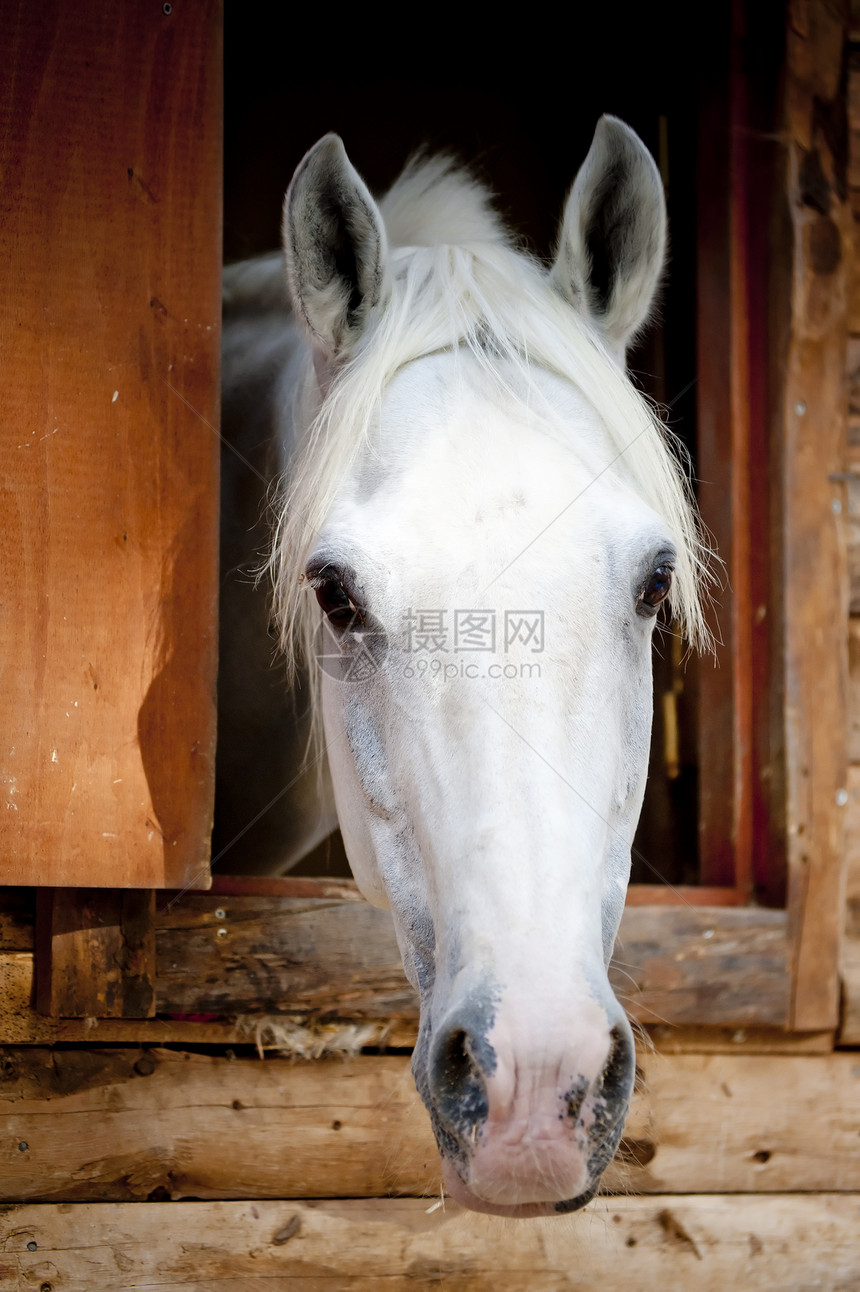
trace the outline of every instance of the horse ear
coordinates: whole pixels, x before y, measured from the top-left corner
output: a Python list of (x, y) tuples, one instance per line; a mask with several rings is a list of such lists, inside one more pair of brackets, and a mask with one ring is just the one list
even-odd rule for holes
[(328, 133), (304, 156), (295, 173), (285, 196), (282, 227), (288, 285), (296, 311), (314, 341), (330, 359), (346, 360), (364, 331), (375, 308), (384, 302), (387, 292), (387, 243), (381, 215), (365, 184), (350, 163), (340, 137)]
[(552, 272), (556, 285), (574, 306), (595, 322), (611, 350), (623, 360), (626, 347), (648, 318), (664, 268), (666, 253), (666, 208), (661, 178), (654, 160), (636, 133), (617, 118), (605, 114), (598, 122), (591, 148), (577, 175), (565, 207), (558, 252)]

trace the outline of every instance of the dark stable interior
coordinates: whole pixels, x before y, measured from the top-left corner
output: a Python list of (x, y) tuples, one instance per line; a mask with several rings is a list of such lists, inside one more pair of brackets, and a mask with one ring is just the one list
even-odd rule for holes
[[(696, 187), (699, 113), (703, 95), (712, 92), (702, 50), (702, 28), (695, 10), (605, 7), (605, 17), (574, 18), (562, 30), (547, 15), (543, 23), (472, 32), (440, 11), (432, 21), (420, 10), (403, 19), (403, 31), (373, 28), (371, 17), (350, 27), (330, 13), (316, 26), (306, 18), (297, 29), (294, 10), (263, 25), (246, 7), (227, 5), (225, 32), (225, 263), (277, 247), (283, 194), (298, 160), (324, 132), (341, 134), (351, 159), (374, 192), (382, 193), (417, 148), (454, 151), (491, 184), (505, 217), (539, 256), (550, 258), (565, 195), (589, 146), (597, 117), (605, 111), (619, 116), (638, 132), (661, 165), (669, 206), (671, 256), (657, 321), (628, 360), (636, 383), (667, 409), (667, 421), (696, 458)], [(694, 663), (683, 662), (684, 649), (666, 629), (655, 634), (655, 713), (648, 790), (635, 844), (632, 877), (637, 883), (697, 883), (697, 790)], [(221, 699), (213, 859), (223, 873), (262, 871), (279, 827), (278, 806), (263, 810), (285, 782), (275, 748), (236, 729), (238, 707)], [(292, 873), (348, 874), (337, 835)], [(242, 579), (226, 542), (222, 568), (223, 606), (230, 606), (230, 583)], [(284, 680), (276, 662), (268, 682), (274, 704)]]

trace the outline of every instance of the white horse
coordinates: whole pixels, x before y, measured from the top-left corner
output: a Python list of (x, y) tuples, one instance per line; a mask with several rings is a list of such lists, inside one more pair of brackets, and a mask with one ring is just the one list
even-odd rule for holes
[(286, 195), (283, 224), (287, 284), (304, 341), (287, 345), (274, 284), (280, 271), (271, 257), (230, 270), (233, 367), (253, 362), (255, 312), (279, 354), (273, 402), (289, 469), (272, 562), (283, 645), (291, 659), (316, 656), (325, 747), (345, 849), (362, 893), (392, 911), (406, 974), (420, 995), (421, 1017), (412, 1070), (441, 1148), (447, 1192), (473, 1209), (514, 1217), (573, 1211), (591, 1199), (621, 1136), (635, 1074), (632, 1031), (606, 977), (629, 877), (630, 850), (645, 788), (652, 706), (651, 636), (664, 600), (693, 645), (705, 640), (698, 590), (706, 556), (683, 479), (664, 428), (624, 372), (625, 347), (647, 320), (664, 265), (667, 222), (660, 176), (644, 145), (623, 122), (604, 116), (566, 204), (556, 260), (548, 269), (513, 245), (479, 183), (447, 158), (413, 162), (378, 207), (333, 134), (324, 138), (302, 159)]

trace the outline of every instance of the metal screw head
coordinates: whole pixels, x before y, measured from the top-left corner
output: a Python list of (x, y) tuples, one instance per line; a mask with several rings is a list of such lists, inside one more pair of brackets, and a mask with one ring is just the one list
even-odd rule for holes
[(217, 908), (215, 911), (215, 918), (220, 921), (226, 919), (226, 910), (223, 908)]
[(803, 416), (807, 409), (807, 404), (803, 401), (798, 401), (795, 406), (795, 411), (799, 416)]
[(836, 792), (836, 802), (838, 806), (845, 806), (848, 802), (848, 793), (846, 789), (842, 788)]
[(171, 3), (167, 2), (163, 4), (163, 13), (168, 17), (172, 12), (173, 7)]
[(37, 1243), (31, 1240), (31, 1241), (27, 1243), (27, 1250), (31, 1252), (37, 1250)]
[(227, 929), (223, 927), (218, 928), (216, 936), (220, 939), (227, 938)]
[(28, 1151), (29, 1145), (27, 1141), (20, 1141), (18, 1145), (19, 1151), (24, 1152)]

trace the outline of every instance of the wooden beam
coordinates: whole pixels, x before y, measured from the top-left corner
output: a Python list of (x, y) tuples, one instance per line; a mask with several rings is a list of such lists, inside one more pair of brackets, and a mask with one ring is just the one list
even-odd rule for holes
[[(4, 1051), (0, 1080), (0, 1124), (10, 1149), (0, 1161), (0, 1200), (142, 1201), (153, 1195), (174, 1198), (287, 1198), (434, 1194), (440, 1186), (440, 1166), (428, 1118), (415, 1089), (408, 1056), (361, 1056), (304, 1063), (284, 1058), (229, 1058), (137, 1047), (131, 1050), (10, 1048)], [(619, 1153), (604, 1182), (609, 1191), (644, 1193), (724, 1192), (769, 1193), (819, 1189), (860, 1190), (860, 1155), (855, 1151), (860, 1123), (860, 1078), (857, 1056), (660, 1055), (639, 1053), (639, 1081)]]
[[(4, 1004), (0, 1017), (0, 1045), (55, 1044), (167, 1044), (237, 1046), (251, 1042), (264, 1048), (291, 1051), (292, 1043), (283, 1041), (284, 1028), (293, 1036), (296, 1030), (309, 1028), (315, 1037), (322, 1025), (312, 1016), (281, 1013), (273, 1015), (242, 1013), (225, 1017), (196, 1014), (146, 1019), (100, 1019), (92, 1016), (79, 1020), (48, 1017), (38, 1013), (33, 1006), (34, 977), (32, 951), (0, 953), (0, 993)], [(824, 1053), (833, 1049), (834, 1032), (789, 1033), (779, 1028), (748, 1025), (733, 1027), (688, 1025), (642, 1024), (646, 1045), (653, 1043), (659, 1050), (674, 1053)], [(411, 1049), (417, 1038), (416, 1019), (380, 1019), (372, 1022), (361, 1020), (365, 1045)]]
[(848, 802), (846, 806), (845, 845), (845, 923), (840, 958), (840, 970), (842, 982), (842, 1010), (839, 1037), (840, 1045), (860, 1046), (860, 766), (851, 766), (848, 770)]
[(848, 268), (854, 229), (846, 186), (846, 107), (843, 87), (845, 14), (841, 6), (792, 0), (788, 7), (786, 75), (786, 135), (789, 177), (788, 198), (793, 232), (791, 314), (784, 397), (784, 579), (787, 802), (790, 916), (793, 935), (791, 1026), (802, 1029), (830, 1026), (839, 1018), (838, 961), (842, 929), (841, 880), (846, 773), (847, 649), (845, 628), (848, 604), (845, 546), (842, 531), (843, 487), (831, 479), (845, 469), (847, 408), (845, 374)]
[[(746, 587), (744, 552), (747, 539), (744, 516), (737, 516), (739, 492), (746, 473), (748, 454), (735, 459), (732, 415), (736, 406), (738, 340), (735, 333), (739, 307), (734, 299), (733, 240), (736, 234), (733, 205), (733, 148), (737, 147), (730, 108), (729, 73), (731, 6), (721, 6), (714, 14), (712, 38), (703, 56), (700, 89), (698, 169), (697, 358), (697, 461), (699, 505), (730, 577), (739, 569)], [(716, 660), (705, 660), (698, 670), (699, 820), (700, 877), (703, 883), (734, 886), (739, 849), (746, 843), (749, 797), (737, 741), (749, 733), (742, 732), (738, 690), (746, 685), (749, 673), (738, 646), (738, 629), (745, 619), (733, 597), (718, 595), (708, 608), (716, 645)]]
[(155, 981), (156, 959), (154, 890), (39, 889), (37, 905), (36, 947), (36, 1006), (43, 1015), (67, 1018), (146, 1018), (155, 1016)]
[(0, 168), (4, 173), (0, 242), (4, 284), (0, 307), (4, 413), (0, 427), (4, 480), (0, 663), (8, 680), (0, 692), (0, 785), (0, 882), (55, 886), (151, 887), (207, 885), (214, 777), (219, 442), (217, 437), (221, 238), (221, 0), (187, 0), (175, 5), (129, 0), (107, 16), (100, 0), (44, 0), (39, 5), (0, 0), (4, 74), (0, 81)]
[(0, 1222), (0, 1290), (26, 1292), (41, 1286), (86, 1288), (88, 1292), (124, 1292), (154, 1286), (161, 1292), (269, 1292), (272, 1287), (314, 1288), (314, 1292), (359, 1292), (443, 1286), (451, 1292), (555, 1292), (561, 1287), (626, 1292), (631, 1288), (659, 1287), (664, 1292), (710, 1291), (754, 1286), (787, 1289), (851, 1287), (860, 1282), (860, 1250), (857, 1243), (858, 1194), (809, 1194), (778, 1197), (707, 1196), (599, 1199), (572, 1217), (549, 1221), (507, 1221), (465, 1213), (451, 1202), (437, 1208), (423, 1199), (314, 1202), (197, 1202), (166, 1204), (21, 1205), (7, 1209)]
[[(417, 999), (404, 977), (390, 915), (364, 903), (352, 881), (265, 880), (266, 897), (251, 896), (252, 881), (240, 881), (238, 895), (190, 893), (159, 896), (156, 913), (156, 1014), (210, 1016), (283, 1014), (338, 1019), (412, 1022), (417, 1019)], [(639, 1023), (725, 1027), (785, 1027), (787, 1008), (789, 942), (784, 912), (750, 908), (673, 905), (626, 908), (610, 976), (626, 1008)], [(0, 941), (0, 968), (10, 983), (6, 1001), (17, 1000), (19, 1008), (0, 1012), (0, 1040), (48, 1039), (47, 1031), (33, 1032), (28, 1008), (21, 1014), (32, 971), (31, 953), (22, 945), (23, 927), (14, 925), (14, 943), (4, 958)]]
[(703, 883), (735, 886), (746, 901), (783, 906), (786, 886), (783, 706), (782, 699), (783, 614), (781, 588), (781, 421), (775, 431), (774, 410), (781, 410), (783, 316), (788, 268), (784, 212), (784, 159), (779, 118), (784, 14), (780, 7), (736, 0), (716, 13), (708, 49), (701, 60), (697, 296), (697, 486), (702, 513), (724, 565), (724, 586), (715, 594), (716, 669), (708, 659), (698, 667), (700, 818), (700, 875)]
[[(157, 930), (157, 1012), (163, 1014), (304, 1012), (337, 1018), (417, 1018), (417, 999), (404, 978), (390, 914), (355, 900), (355, 890), (348, 899), (225, 897), (190, 893), (160, 909)], [(788, 945), (785, 912), (746, 908), (673, 906), (626, 908), (610, 977), (627, 1009), (639, 1022), (706, 1023), (717, 1025), (784, 1025), (786, 1017)]]

